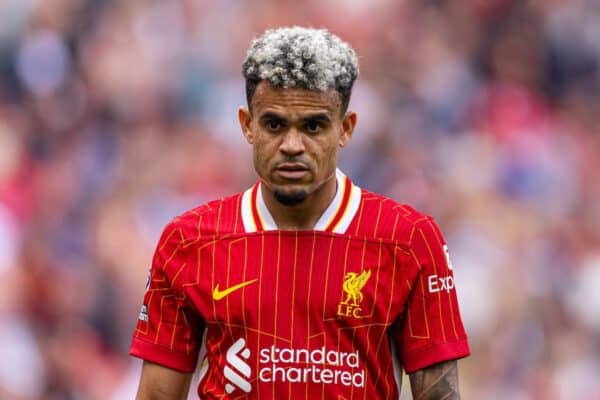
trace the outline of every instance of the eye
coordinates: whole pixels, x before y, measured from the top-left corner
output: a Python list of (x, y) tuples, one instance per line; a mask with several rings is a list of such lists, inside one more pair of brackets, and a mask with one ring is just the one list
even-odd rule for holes
[(271, 119), (271, 120), (266, 121), (266, 128), (270, 131), (274, 132), (279, 130), (282, 128), (282, 124), (280, 120), (275, 119)]
[(311, 133), (315, 133), (319, 132), (322, 128), (322, 124), (318, 121), (314, 120), (310, 120), (306, 122), (305, 127), (306, 131)]

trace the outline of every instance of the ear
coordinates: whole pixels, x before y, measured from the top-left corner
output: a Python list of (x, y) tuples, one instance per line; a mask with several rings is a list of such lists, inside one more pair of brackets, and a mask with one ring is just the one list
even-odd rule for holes
[(252, 114), (248, 109), (244, 107), (240, 107), (238, 111), (238, 117), (240, 125), (242, 132), (248, 143), (253, 144), (254, 138), (251, 127), (252, 123)]
[(357, 121), (357, 114), (354, 112), (347, 112), (344, 117), (342, 121), (342, 131), (339, 140), (339, 146), (344, 148), (350, 140), (353, 134)]

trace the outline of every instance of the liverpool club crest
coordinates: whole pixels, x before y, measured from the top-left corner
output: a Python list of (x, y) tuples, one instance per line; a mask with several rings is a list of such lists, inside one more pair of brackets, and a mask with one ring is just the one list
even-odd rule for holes
[(337, 315), (345, 317), (362, 318), (361, 311), (362, 311), (361, 304), (363, 299), (363, 295), (361, 292), (362, 288), (365, 286), (371, 275), (371, 270), (365, 270), (359, 274), (355, 272), (348, 272), (345, 277), (343, 283), (342, 288), (345, 293), (346, 298), (338, 304)]

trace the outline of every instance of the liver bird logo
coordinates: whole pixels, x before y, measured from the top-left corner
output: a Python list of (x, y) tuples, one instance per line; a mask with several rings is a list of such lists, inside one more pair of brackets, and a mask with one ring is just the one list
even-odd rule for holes
[(344, 278), (343, 287), (344, 292), (346, 292), (347, 296), (345, 300), (341, 303), (346, 304), (350, 304), (351, 301), (353, 306), (357, 306), (362, 302), (363, 298), (361, 291), (369, 279), (371, 275), (371, 270), (366, 270), (358, 274), (355, 272), (348, 272)]

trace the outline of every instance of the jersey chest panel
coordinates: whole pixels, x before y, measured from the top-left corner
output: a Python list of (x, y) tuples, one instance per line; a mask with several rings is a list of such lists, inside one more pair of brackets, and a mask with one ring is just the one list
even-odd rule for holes
[[(205, 244), (197, 249), (198, 282), (187, 287), (186, 293), (202, 316), (207, 326), (206, 342), (210, 381), (222, 375), (228, 364), (225, 354), (235, 345), (247, 350), (245, 362), (249, 367), (248, 381), (253, 392), (272, 394), (300, 390), (320, 399), (340, 391), (363, 395), (368, 384), (381, 379), (390, 387), (391, 357), (387, 335), (389, 326), (396, 320), (409, 292), (401, 276), (410, 270), (405, 259), (399, 259), (390, 243), (315, 232), (267, 232), (224, 239)], [(329, 368), (336, 380), (335, 385), (325, 384), (318, 368)], [(295, 368), (306, 375), (300, 377), (277, 375), (283, 366), (288, 372)], [(201, 386), (199, 390), (205, 395), (213, 389)], [(320, 360), (321, 353), (330, 360)], [(382, 365), (375, 369), (367, 365)]]
[(379, 241), (313, 232), (269, 232), (215, 241), (201, 246), (197, 251), (198, 282), (186, 287), (186, 292), (207, 323), (238, 326), (252, 329), (290, 341), (295, 337), (310, 336), (320, 333), (326, 325), (349, 327), (370, 324), (390, 324), (397, 316), (408, 294), (408, 288), (400, 285), (402, 274), (408, 270), (404, 259), (398, 259), (390, 245)]

